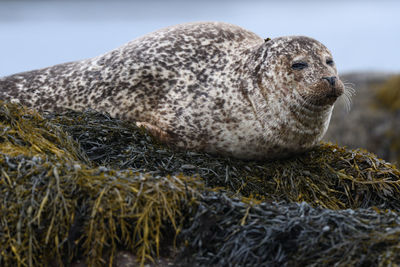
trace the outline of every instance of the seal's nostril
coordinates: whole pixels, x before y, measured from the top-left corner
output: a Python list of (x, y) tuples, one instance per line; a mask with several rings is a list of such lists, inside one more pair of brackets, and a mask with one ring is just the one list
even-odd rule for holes
[(322, 77), (322, 79), (324, 79), (328, 81), (331, 86), (335, 86), (336, 77), (334, 76), (330, 76), (332, 77)]

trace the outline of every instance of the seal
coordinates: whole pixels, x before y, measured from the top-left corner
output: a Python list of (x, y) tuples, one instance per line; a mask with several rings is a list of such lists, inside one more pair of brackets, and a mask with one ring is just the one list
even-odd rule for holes
[(314, 39), (303, 36), (290, 36), (264, 40), (252, 32), (231, 24), (216, 22), (198, 22), (167, 27), (134, 40), (108, 53), (89, 59), (57, 65), (42, 69), (16, 74), (0, 79), (0, 99), (17, 102), (39, 110), (61, 111), (66, 109), (81, 110), (89, 108), (108, 113), (114, 117), (134, 121), (148, 129), (151, 133), (162, 141), (179, 148), (227, 155), (245, 159), (280, 158), (308, 150), (320, 141), (328, 127), (334, 102), (346, 90), (339, 77), (331, 54), (326, 47)]

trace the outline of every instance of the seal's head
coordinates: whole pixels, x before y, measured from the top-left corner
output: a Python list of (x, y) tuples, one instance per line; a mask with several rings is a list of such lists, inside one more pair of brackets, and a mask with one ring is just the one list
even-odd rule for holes
[(323, 44), (311, 38), (303, 36), (290, 36), (276, 38), (266, 42), (264, 45), (266, 60), (264, 60), (266, 72), (274, 77), (265, 77), (281, 88), (280, 90), (298, 93), (307, 103), (317, 106), (321, 106), (332, 105), (338, 97), (342, 95), (344, 91), (344, 86), (338, 75), (334, 61), (330, 52)]
[(256, 114), (265, 130), (264, 139), (266, 143), (271, 144), (275, 150), (269, 152), (275, 155), (290, 155), (308, 150), (320, 141), (327, 130), (332, 112), (334, 103), (339, 96), (343, 95), (347, 96), (344, 85), (339, 78), (332, 56), (328, 49), (319, 42), (309, 37), (297, 36), (288, 36), (267, 40), (259, 46), (254, 54), (253, 67), (257, 83), (253, 88), (259, 89), (251, 100), (254, 105)]

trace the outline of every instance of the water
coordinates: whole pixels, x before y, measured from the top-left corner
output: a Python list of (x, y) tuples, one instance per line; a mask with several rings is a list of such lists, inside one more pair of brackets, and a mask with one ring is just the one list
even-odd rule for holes
[(286, 35), (306, 35), (317, 39), (326, 45), (332, 52), (340, 72), (361, 71), (373, 71), (400, 72), (400, 18), (400, 1), (243, 1), (161, 1), (59, 1), (0, 1), (0, 76), (95, 56), (117, 47), (137, 37), (165, 26), (192, 21), (223, 21), (236, 24), (253, 31), (263, 37), (274, 37)]

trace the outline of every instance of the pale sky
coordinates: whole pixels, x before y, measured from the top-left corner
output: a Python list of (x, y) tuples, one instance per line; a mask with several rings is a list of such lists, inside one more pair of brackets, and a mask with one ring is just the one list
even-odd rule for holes
[(174, 24), (195, 21), (223, 21), (239, 25), (252, 31), (263, 37), (275, 37), (289, 35), (307, 35), (320, 41), (331, 50), (340, 73), (355, 71), (369, 71), (400, 72), (400, 1), (264, 1), (260, 0), (240, 1), (225, 0), (221, 1), (150, 1), (88, 1), (17, 1), (0, 1), (0, 76), (91, 57), (104, 53), (146, 33)]

